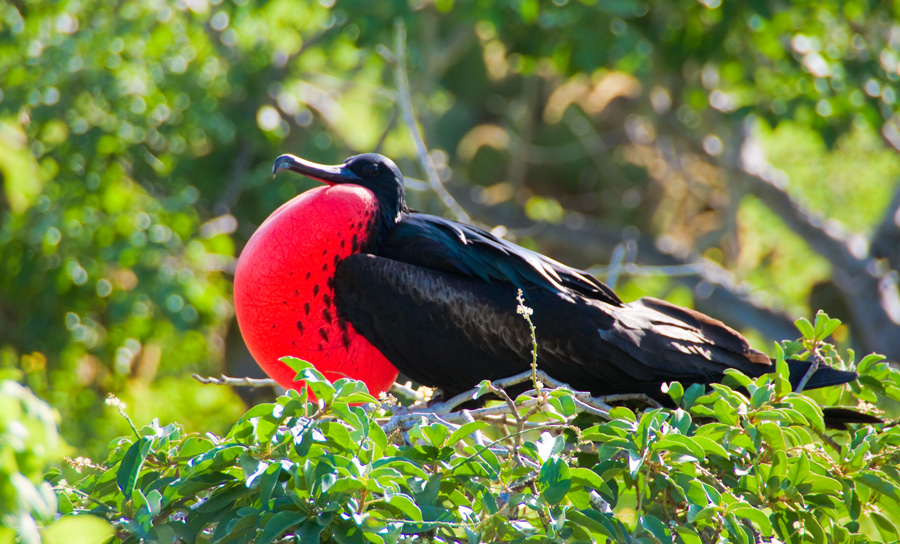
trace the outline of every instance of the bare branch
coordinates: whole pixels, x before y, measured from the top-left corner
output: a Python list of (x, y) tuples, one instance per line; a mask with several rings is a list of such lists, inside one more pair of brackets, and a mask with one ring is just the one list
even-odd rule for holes
[(396, 396), (405, 398), (415, 402), (429, 401), (433, 395), (434, 389), (422, 386), (416, 389), (412, 389), (412, 385), (409, 381), (404, 384), (402, 384), (395, 382), (388, 392)]
[(900, 184), (898, 184), (895, 193), (870, 241), (870, 256), (877, 258), (885, 259), (892, 270), (900, 272)]
[(228, 377), (223, 374), (218, 377), (203, 377), (197, 374), (191, 376), (197, 381), (203, 384), (222, 385), (237, 387), (250, 387), (254, 388), (267, 387), (277, 387), (278, 383), (274, 380), (270, 378), (251, 378), (247, 377), (241, 378)]
[(866, 247), (861, 237), (854, 239), (836, 220), (824, 220), (814, 215), (798, 200), (789, 194), (786, 189), (789, 181), (787, 175), (769, 164), (760, 145), (749, 133), (741, 147), (741, 166), (742, 180), (747, 183), (749, 191), (769, 207), (796, 233), (803, 238), (810, 247), (829, 261), (832, 266), (852, 275), (864, 273), (866, 265), (864, 261)]
[(805, 387), (809, 380), (818, 369), (820, 364), (820, 358), (817, 353), (816, 353), (812, 363), (794, 390), (795, 392), (799, 392), (803, 391)]
[(879, 269), (878, 262), (867, 255), (867, 245), (862, 235), (849, 235), (838, 222), (831, 220), (823, 221), (811, 215), (801, 203), (789, 195), (786, 189), (788, 181), (786, 174), (769, 165), (760, 146), (753, 141), (752, 134), (745, 133), (746, 140), (741, 147), (741, 168), (735, 168), (752, 192), (773, 211), (816, 252), (826, 258), (832, 266), (832, 279), (839, 288), (853, 316), (855, 326), (854, 330), (861, 340), (864, 350), (884, 353), (888, 359), (900, 360), (900, 297), (898, 297), (896, 277)]
[(406, 29), (402, 19), (397, 18), (395, 25), (395, 42), (394, 53), (396, 86), (398, 91), (398, 99), (403, 115), (404, 121), (413, 137), (419, 161), (432, 188), (442, 202), (455, 216), (458, 221), (469, 222), (469, 216), (442, 184), (437, 170), (425, 144), (424, 139), (415, 118), (406, 66)]
[[(458, 424), (476, 420), (489, 420), (497, 416), (514, 416), (519, 433), (526, 428), (528, 418), (535, 413), (530, 410), (539, 407), (547, 401), (537, 396), (537, 392), (532, 389), (519, 396), (531, 397), (516, 402), (504, 393), (507, 388), (536, 379), (546, 386), (556, 389), (564, 388), (573, 392), (574, 401), (579, 410), (605, 418), (609, 418), (608, 411), (612, 408), (608, 403), (635, 400), (656, 408), (661, 406), (658, 402), (644, 394), (623, 394), (595, 397), (588, 392), (576, 390), (566, 383), (556, 380), (539, 369), (534, 373), (530, 370), (506, 378), (490, 381), (490, 391), (502, 391), (501, 397), (505, 403), (472, 410), (452, 411), (461, 404), (474, 399), (481, 387), (476, 387), (454, 397), (447, 401), (429, 406), (416, 406), (398, 409), (394, 415), (381, 423), (382, 429), (388, 434), (399, 429), (404, 430), (410, 428), (423, 418), (428, 421), (439, 421), (443, 423)], [(522, 410), (527, 410), (525, 418), (520, 415)]]

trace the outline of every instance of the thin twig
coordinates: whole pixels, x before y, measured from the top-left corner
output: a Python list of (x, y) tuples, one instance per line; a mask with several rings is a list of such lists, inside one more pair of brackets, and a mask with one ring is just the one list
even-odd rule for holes
[(610, 262), (606, 282), (611, 289), (615, 289), (619, 276), (624, 267), (624, 261), (626, 254), (626, 247), (624, 242), (615, 246)]
[[(392, 416), (379, 423), (386, 434), (399, 430), (411, 428), (424, 417), (425, 421), (460, 424), (476, 420), (492, 420), (498, 416), (514, 416), (519, 431), (524, 430), (528, 419), (546, 403), (544, 398), (538, 397), (535, 390), (526, 391), (522, 396), (530, 397), (516, 404), (505, 392), (507, 388), (536, 379), (547, 387), (568, 389), (573, 392), (574, 405), (580, 410), (609, 420), (610, 403), (636, 400), (656, 408), (662, 407), (659, 403), (645, 394), (619, 394), (597, 397), (593, 397), (590, 392), (576, 391), (569, 385), (554, 379), (538, 368), (535, 372), (529, 370), (513, 376), (490, 382), (490, 390), (503, 399), (505, 403), (482, 408), (458, 412), (452, 411), (459, 405), (474, 399), (480, 388), (477, 387), (455, 396), (447, 401), (429, 406), (416, 406), (398, 409)], [(525, 417), (521, 416), (522, 410), (526, 410)]]
[(403, 115), (404, 121), (410, 131), (415, 144), (418, 158), (431, 186), (442, 202), (455, 216), (458, 221), (470, 222), (469, 216), (442, 184), (438, 173), (430, 154), (429, 154), (421, 132), (416, 121), (413, 109), (408, 76), (406, 68), (406, 27), (402, 20), (398, 18), (395, 23), (395, 42), (394, 53), (396, 85), (398, 90), (398, 99)]
[(488, 386), (489, 390), (500, 397), (505, 403), (516, 422), (516, 432), (514, 436), (514, 444), (509, 450), (518, 465), (523, 465), (524, 463), (519, 453), (522, 445), (522, 439), (525, 426), (525, 422), (532, 412), (534, 406), (531, 408), (524, 418), (520, 414), (517, 405), (509, 396), (504, 389), (496, 387), (489, 383)]
[[(476, 430), (472, 435), (477, 446), (484, 446), (484, 436), (480, 430)], [(476, 421), (471, 415), (468, 410), (462, 410), (461, 413), (466, 423), (472, 423)]]
[(606, 409), (600, 409), (585, 402), (576, 398), (574, 400), (575, 405), (587, 412), (605, 419), (611, 419), (608, 411), (611, 407), (604, 405)]
[(197, 381), (203, 384), (222, 385), (237, 387), (251, 387), (255, 388), (264, 387), (272, 387), (279, 386), (277, 382), (270, 378), (252, 378), (246, 377), (240, 378), (228, 377), (223, 374), (218, 377), (203, 377), (197, 374), (191, 376)]
[(810, 366), (794, 390), (794, 392), (802, 392), (810, 379), (818, 371), (820, 364), (825, 364), (826, 368), (828, 365), (823, 361), (821, 356), (818, 352), (818, 348), (817, 347), (812, 350), (813, 359)]

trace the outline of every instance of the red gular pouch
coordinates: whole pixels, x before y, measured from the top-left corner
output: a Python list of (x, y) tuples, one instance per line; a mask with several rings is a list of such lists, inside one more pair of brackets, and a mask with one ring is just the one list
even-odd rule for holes
[(241, 253), (235, 275), (234, 300), (236, 314), (241, 333), (253, 357), (265, 372), (285, 388), (303, 389), (303, 382), (293, 382), (296, 372), (278, 359), (287, 355), (308, 361), (331, 381), (347, 376), (365, 382), (371, 394), (377, 396), (390, 388), (398, 374), (397, 369), (345, 319), (339, 313), (334, 303), (333, 277), (340, 260), (360, 251), (372, 228), (379, 204), (371, 190), (353, 184), (315, 187), (299, 195), (277, 209), (258, 228)]

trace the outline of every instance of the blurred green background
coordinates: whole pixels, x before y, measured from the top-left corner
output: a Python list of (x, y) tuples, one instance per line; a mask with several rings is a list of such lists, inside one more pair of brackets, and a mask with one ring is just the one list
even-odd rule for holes
[[(388, 1), (336, 0), (13, 1), (0, 6), (0, 377), (15, 377), (60, 410), (64, 440), (87, 453), (102, 452), (110, 438), (128, 431), (122, 418), (102, 401), (111, 392), (125, 400), (136, 423), (180, 421), (190, 430), (222, 431), (245, 410), (245, 401), (229, 388), (199, 385), (189, 374), (260, 375), (239, 338), (231, 304), (231, 276), (242, 245), (271, 210), (313, 184), (297, 176), (270, 177), (273, 158), (286, 151), (323, 163), (337, 163), (353, 153), (375, 151), (393, 157), (410, 180), (409, 203), (422, 211), (451, 215), (429, 188), (399, 104), (397, 71), (406, 68), (418, 122), (442, 181), (474, 222), (504, 231), (509, 238), (611, 280), (627, 299), (650, 294), (697, 307), (748, 333), (761, 350), (795, 334), (791, 321), (822, 308), (847, 323), (834, 334), (842, 346), (900, 356), (900, 302), (896, 291), (900, 244), (900, 124), (897, 113), (900, 54), (900, 9), (893, 2), (722, 2), (718, 0)], [(405, 67), (398, 66), (395, 22), (406, 24)]]

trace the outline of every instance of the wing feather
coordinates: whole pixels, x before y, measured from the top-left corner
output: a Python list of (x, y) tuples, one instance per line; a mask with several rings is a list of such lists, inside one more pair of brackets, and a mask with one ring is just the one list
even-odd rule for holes
[[(337, 266), (335, 281), (335, 303), (340, 313), (402, 372), (419, 383), (440, 387), (450, 395), (466, 390), (484, 379), (498, 379), (529, 370), (531, 341), (527, 323), (516, 312), (516, 285), (496, 280), (490, 283), (457, 273), (435, 270), (374, 255), (358, 254), (347, 258)], [(704, 324), (710, 333), (655, 308), (669, 309), (651, 301), (617, 306), (575, 293), (565, 296), (542, 287), (532, 286), (524, 291), (537, 330), (538, 366), (557, 379), (598, 395), (639, 392), (662, 398), (660, 384), (678, 379), (686, 384), (720, 381), (726, 368), (734, 367), (754, 377), (769, 370), (768, 357), (763, 365), (754, 361), (738, 334), (735, 339), (711, 324)], [(719, 335), (728, 340), (725, 345), (718, 345), (709, 337)]]
[(607, 286), (585, 272), (569, 267), (535, 252), (516, 245), (473, 226), (425, 214), (411, 213), (396, 225), (378, 251), (378, 255), (411, 264), (442, 271), (461, 274), (488, 282), (506, 282), (522, 288), (537, 286), (556, 291), (566, 296), (573, 292), (617, 306), (623, 304), (617, 295)]

